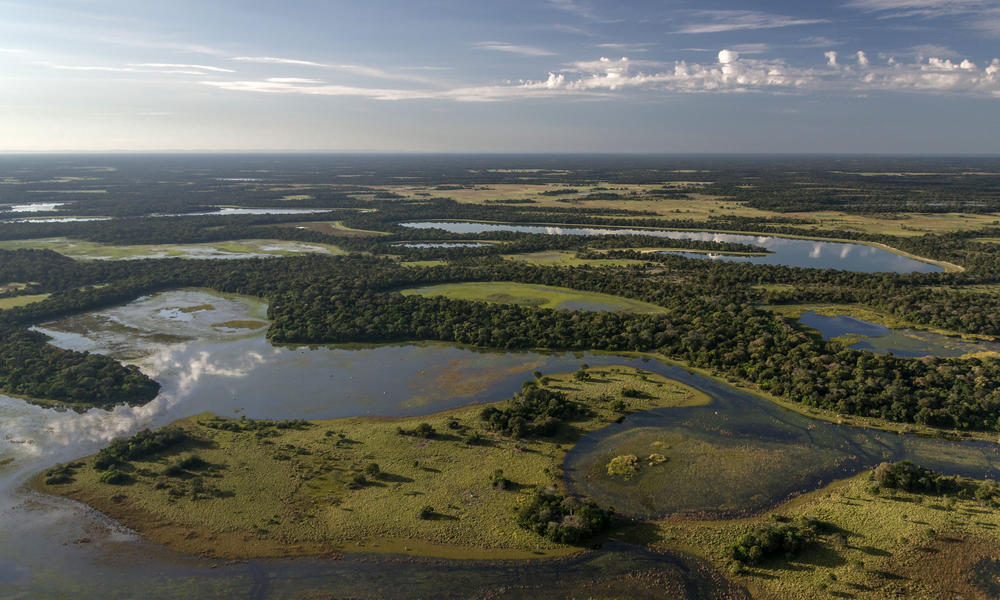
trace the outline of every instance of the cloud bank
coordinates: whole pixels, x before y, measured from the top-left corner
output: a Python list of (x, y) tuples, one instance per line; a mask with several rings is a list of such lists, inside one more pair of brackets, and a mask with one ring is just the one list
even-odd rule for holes
[[(712, 64), (676, 61), (671, 64), (631, 60), (625, 57), (573, 62), (539, 80), (507, 81), (497, 85), (443, 89), (416, 89), (378, 88), (338, 85), (315, 79), (276, 77), (257, 80), (215, 80), (202, 83), (224, 90), (261, 93), (367, 97), (378, 100), (447, 100), (468, 102), (576, 96), (611, 96), (631, 90), (653, 93), (803, 93), (811, 91), (865, 93), (877, 91), (949, 93), (1000, 98), (1000, 59), (995, 58), (981, 67), (971, 60), (931, 57), (906, 64), (889, 57), (877, 64), (862, 50), (846, 55), (852, 58), (841, 64), (835, 51), (824, 52), (826, 64), (820, 67), (791, 66), (781, 59), (757, 59), (745, 57), (735, 50), (722, 49)], [(659, 70), (644, 71), (642, 67), (654, 67)]]

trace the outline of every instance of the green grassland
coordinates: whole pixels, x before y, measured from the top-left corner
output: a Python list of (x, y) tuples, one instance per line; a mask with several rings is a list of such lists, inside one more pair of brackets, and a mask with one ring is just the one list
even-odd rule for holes
[(340, 221), (324, 222), (306, 221), (308, 222), (290, 223), (282, 226), (297, 228), (306, 229), (323, 233), (327, 235), (343, 237), (373, 237), (389, 235), (389, 233), (376, 231), (357, 229), (346, 226)]
[(465, 282), (467, 283), (447, 284), (403, 290), (403, 295), (443, 296), (449, 299), (476, 300), (502, 304), (516, 304), (541, 308), (564, 308), (566, 303), (579, 303), (583, 305), (591, 305), (600, 310), (612, 310), (643, 314), (662, 313), (665, 309), (649, 303), (611, 295), (587, 292), (559, 287), (508, 282)]
[(33, 294), (16, 296), (4, 298), (0, 298), (0, 310), (15, 308), (42, 301), (51, 295), (47, 293), (41, 294)]
[(734, 580), (746, 586), (755, 598), (802, 600), (818, 598), (986, 598), (995, 597), (973, 588), (969, 578), (974, 566), (986, 564), (993, 580), (1000, 574), (995, 562), (1000, 556), (1000, 512), (971, 499), (954, 499), (877, 489), (870, 471), (789, 502), (773, 513), (781, 517), (811, 516), (826, 524), (826, 533), (804, 553), (789, 561), (779, 558), (745, 570), (732, 567), (727, 548), (742, 534), (773, 519), (769, 516), (729, 521), (672, 521), (658, 523), (655, 545), (695, 553), (734, 573)]
[(118, 246), (65, 238), (36, 239), (0, 241), (0, 250), (25, 249), (48, 249), (79, 260), (119, 260), (144, 257), (155, 258), (188, 257), (206, 255), (218, 255), (219, 253), (258, 254), (281, 256), (299, 255), (312, 252), (317, 253), (344, 254), (344, 250), (328, 244), (287, 242), (279, 240), (237, 240), (225, 242), (198, 244), (128, 245)]
[[(228, 557), (269, 556), (364, 550), (475, 558), (520, 558), (568, 553), (572, 548), (550, 542), (515, 525), (513, 510), (535, 486), (561, 485), (560, 471), (565, 454), (582, 433), (608, 425), (625, 412), (708, 403), (708, 397), (679, 383), (627, 367), (590, 368), (587, 382), (567, 374), (542, 379), (542, 384), (564, 392), (590, 410), (590, 414), (561, 427), (554, 437), (513, 440), (488, 431), (479, 416), (483, 406), (463, 407), (420, 418), (352, 418), (310, 422), (300, 428), (270, 426), (203, 415), (178, 422), (192, 441), (149, 459), (131, 461), (126, 470), (132, 481), (125, 485), (102, 484), (90, 458), (82, 460), (70, 483), (44, 484), (44, 473), (33, 481), (40, 490), (82, 501), (116, 518), (153, 541), (181, 551)], [(172, 476), (163, 474), (168, 465), (195, 454), (207, 464)], [(430, 424), (438, 434), (427, 439), (398, 433), (398, 427), (409, 431), (421, 423)], [(493, 489), (490, 478), (497, 468), (513, 483), (506, 489)], [(373, 462), (379, 466), (378, 475), (363, 475), (363, 468)], [(419, 518), (424, 506), (434, 507), (432, 518)], [(625, 387), (640, 391), (636, 398), (621, 395)], [(470, 442), (474, 433), (483, 439)]]
[[(662, 184), (591, 184), (569, 186), (557, 184), (494, 184), (465, 189), (438, 191), (428, 188), (408, 186), (378, 186), (384, 190), (415, 200), (421, 192), (451, 198), (459, 202), (476, 204), (507, 200), (531, 199), (534, 206), (563, 207), (577, 205), (592, 208), (620, 209), (624, 205), (633, 210), (652, 211), (666, 218), (679, 218), (703, 221), (719, 217), (740, 217), (763, 218), (782, 216), (808, 220), (816, 224), (798, 225), (806, 236), (813, 229), (837, 229), (875, 234), (918, 236), (927, 233), (938, 234), (979, 229), (994, 225), (1000, 216), (995, 214), (935, 213), (901, 213), (893, 215), (860, 215), (834, 211), (820, 211), (781, 213), (753, 208), (725, 197), (698, 193), (696, 188), (709, 182), (682, 182)], [(594, 187), (605, 187), (625, 199), (591, 199), (586, 196), (550, 196), (544, 192), (571, 187), (583, 193), (594, 192)], [(649, 195), (648, 191), (665, 187), (684, 188), (689, 198), (666, 198)]]

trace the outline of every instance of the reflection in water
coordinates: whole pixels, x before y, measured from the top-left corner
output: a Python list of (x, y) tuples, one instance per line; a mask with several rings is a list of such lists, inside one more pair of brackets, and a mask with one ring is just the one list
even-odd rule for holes
[[(261, 418), (327, 418), (350, 415), (417, 415), (472, 402), (501, 400), (515, 393), (535, 369), (548, 373), (574, 371), (584, 362), (594, 366), (625, 364), (667, 375), (706, 392), (715, 400), (710, 406), (646, 412), (584, 437), (565, 465), (568, 486), (630, 514), (688, 509), (701, 501), (671, 481), (657, 488), (652, 501), (578, 477), (595, 455), (601, 462), (606, 441), (631, 430), (677, 432), (722, 446), (758, 445), (772, 451), (805, 446), (811, 452), (791, 452), (779, 476), (753, 477), (749, 503), (764, 506), (792, 491), (811, 488), (884, 459), (908, 458), (944, 472), (995, 476), (996, 445), (981, 443), (951, 443), (822, 424), (784, 411), (763, 400), (658, 361), (600, 354), (495, 353), (435, 344), (344, 348), (291, 348), (271, 346), (259, 331), (248, 333), (212, 326), (224, 321), (260, 317), (263, 305), (191, 290), (153, 295), (119, 308), (47, 324), (42, 330), (56, 336), (54, 344), (130, 358), (163, 384), (162, 394), (145, 406), (74, 412), (43, 408), (0, 395), (0, 563), (0, 579), (12, 595), (138, 597), (298, 597), (311, 594), (359, 597), (471, 597), (508, 585), (510, 597), (572, 595), (571, 582), (655, 568), (692, 597), (717, 598), (705, 570), (689, 558), (615, 547), (573, 559), (504, 563), (407, 559), (350, 555), (345, 561), (315, 560), (258, 561), (209, 569), (207, 561), (178, 555), (146, 544), (77, 503), (25, 492), (19, 487), (29, 476), (54, 464), (92, 453), (114, 438), (205, 411)], [(700, 474), (706, 489), (724, 488), (708, 469)]]
[[(1000, 479), (1000, 446), (989, 442), (956, 442), (903, 435), (817, 421), (782, 408), (759, 397), (714, 380), (656, 361), (624, 361), (620, 358), (615, 362), (645, 369), (686, 384), (709, 395), (714, 401), (706, 406), (652, 410), (631, 415), (622, 422), (588, 434), (570, 451), (564, 464), (565, 480), (570, 489), (631, 515), (650, 517), (676, 513), (708, 513), (735, 514), (765, 510), (794, 493), (814, 490), (835, 479), (847, 477), (885, 461), (909, 460), (942, 473), (980, 478)], [(654, 442), (661, 442), (670, 461), (664, 466), (645, 469), (628, 482), (608, 476), (604, 467), (612, 457), (643, 448), (649, 453), (657, 451)], [(705, 456), (689, 451), (707, 449)], [(691, 474), (690, 478), (677, 478), (678, 473)], [(599, 364), (588, 356), (590, 364)]]
[(941, 267), (863, 244), (831, 242), (745, 234), (734, 234), (699, 231), (675, 231), (640, 229), (564, 227), (461, 222), (414, 222), (400, 224), (406, 227), (422, 229), (439, 229), (454, 233), (477, 233), (493, 231), (507, 231), (561, 235), (640, 235), (672, 239), (741, 243), (760, 247), (771, 253), (763, 256), (745, 256), (726, 254), (676, 251), (666, 252), (690, 258), (710, 259), (803, 267), (840, 269), (861, 272), (929, 273), (943, 271)]
[[(569, 354), (492, 353), (441, 345), (418, 345), (347, 348), (278, 348), (270, 346), (261, 333), (237, 334), (212, 324), (235, 318), (258, 317), (263, 307), (194, 290), (157, 294), (122, 307), (60, 321), (42, 328), (58, 345), (132, 358), (163, 385), (162, 393), (146, 406), (72, 412), (40, 407), (0, 395), (0, 462), (0, 490), (0, 577), (6, 593), (44, 596), (167, 597), (298, 597), (314, 594), (368, 598), (476, 597), (505, 588), (502, 597), (555, 596), (569, 594), (566, 582), (581, 586), (654, 569), (671, 590), (689, 590), (694, 598), (718, 598), (720, 581), (701, 561), (680, 555), (652, 553), (632, 547), (613, 547), (568, 559), (536, 561), (453, 561), (381, 556), (349, 555), (345, 560), (309, 559), (264, 561), (220, 566), (149, 545), (78, 503), (31, 493), (18, 488), (27, 477), (53, 464), (93, 453), (112, 439), (204, 411), (264, 418), (320, 418), (364, 414), (422, 414), (470, 402), (497, 400), (513, 395), (536, 368), (549, 372), (576, 370), (585, 356)], [(613, 357), (586, 356), (586, 360), (615, 361)], [(648, 597), (668, 596), (667, 588)]]

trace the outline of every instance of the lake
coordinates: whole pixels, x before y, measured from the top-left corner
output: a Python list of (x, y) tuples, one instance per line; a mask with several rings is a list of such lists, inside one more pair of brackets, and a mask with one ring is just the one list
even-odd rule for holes
[(439, 229), (450, 232), (464, 234), (498, 231), (560, 235), (638, 235), (681, 240), (742, 243), (759, 247), (770, 254), (750, 256), (746, 255), (675, 251), (664, 251), (689, 258), (746, 262), (761, 264), (827, 269), (837, 269), (861, 272), (929, 273), (943, 271), (943, 267), (864, 244), (800, 239), (772, 236), (694, 231), (612, 228), (598, 228), (480, 223), (474, 222), (413, 222), (400, 224), (405, 227), (420, 229)]

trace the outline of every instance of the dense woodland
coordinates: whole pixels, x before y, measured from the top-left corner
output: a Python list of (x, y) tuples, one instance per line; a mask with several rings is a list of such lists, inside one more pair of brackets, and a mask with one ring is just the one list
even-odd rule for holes
[[(704, 223), (629, 210), (628, 197), (613, 184), (668, 183), (693, 164), (679, 158), (666, 169), (644, 158), (629, 164), (587, 157), (569, 174), (542, 160), (541, 171), (522, 176), (533, 182), (564, 184), (566, 189), (600, 180), (623, 197), (620, 210), (538, 206), (532, 203), (461, 204), (447, 198), (449, 190), (511, 182), (512, 174), (484, 170), (477, 156), (460, 169), (441, 158), (388, 159), (373, 166), (353, 157), (323, 172), (305, 156), (295, 169), (275, 168), (259, 178), (242, 172), (254, 158), (227, 157), (211, 168), (179, 167), (186, 184), (141, 161), (117, 171), (94, 175), (109, 193), (95, 200), (67, 193), (56, 196), (66, 214), (116, 216), (113, 220), (76, 223), (0, 223), (0, 239), (69, 237), (111, 244), (184, 243), (266, 238), (336, 244), (350, 255), (216, 261), (177, 259), (79, 262), (49, 251), (0, 251), (0, 283), (29, 283), (20, 293), (52, 293), (46, 301), (0, 312), (0, 390), (83, 405), (148, 401), (157, 391), (156, 383), (108, 358), (54, 349), (26, 327), (62, 316), (126, 302), (148, 292), (195, 285), (267, 299), (272, 342), (298, 344), (438, 340), (489, 347), (653, 352), (753, 384), (787, 400), (840, 412), (943, 427), (1000, 431), (1000, 361), (994, 358), (916, 359), (877, 355), (831, 343), (761, 307), (770, 303), (832, 302), (864, 304), (917, 323), (969, 333), (1000, 335), (1000, 296), (984, 286), (1000, 283), (1000, 264), (993, 246), (976, 238), (1000, 237), (1000, 226), (953, 234), (902, 237), (816, 229), (816, 236), (884, 243), (915, 254), (963, 265), (964, 272), (924, 274), (862, 273), (710, 261), (636, 252), (636, 248), (677, 247), (748, 252), (757, 247), (634, 236), (552, 236), (520, 233), (458, 234), (400, 227), (403, 221), (460, 219), (601, 226), (619, 225), (802, 234), (795, 226), (813, 224), (801, 215), (765, 218), (721, 217)], [(965, 213), (997, 210), (998, 177), (966, 178), (961, 172), (1000, 170), (986, 158), (938, 162), (934, 168), (948, 174), (927, 185), (922, 177), (872, 177), (848, 173), (886, 170), (929, 172), (920, 159), (900, 165), (888, 159), (862, 164), (840, 159), (805, 161), (792, 172), (780, 163), (750, 161), (719, 173), (721, 162), (706, 158), (699, 166), (715, 192), (761, 208), (778, 198), (786, 209), (889, 213), (945, 206)], [(462, 281), (505, 281), (544, 284), (619, 295), (654, 303), (668, 310), (662, 316), (554, 310), (399, 294), (406, 287)], [(279, 201), (281, 206), (330, 209), (318, 214), (150, 217), (141, 215), (206, 211), (220, 205), (275, 206), (282, 194), (273, 186), (286, 184), (304, 199)], [(534, 266), (499, 256), (543, 250), (570, 251), (584, 258), (629, 258), (642, 263), (616, 268)], [(387, 233), (376, 237), (341, 237), (288, 225), (333, 219), (355, 228)], [(403, 200), (378, 188), (403, 174), (428, 188), (418, 200)], [(0, 187), (0, 203), (57, 201), (29, 192), (31, 182)], [(493, 241), (477, 248), (407, 248), (402, 241)], [(803, 180), (855, 188), (855, 194), (835, 197), (802, 187)], [(361, 176), (333, 187), (319, 184), (352, 169)], [(63, 167), (38, 161), (36, 177)], [(429, 268), (400, 264), (414, 260), (444, 261)], [(702, 178), (701, 171), (683, 173), (686, 182)], [(510, 156), (491, 168), (513, 168)], [(914, 197), (932, 198), (916, 208)], [(915, 185), (927, 192), (913, 196)]]

